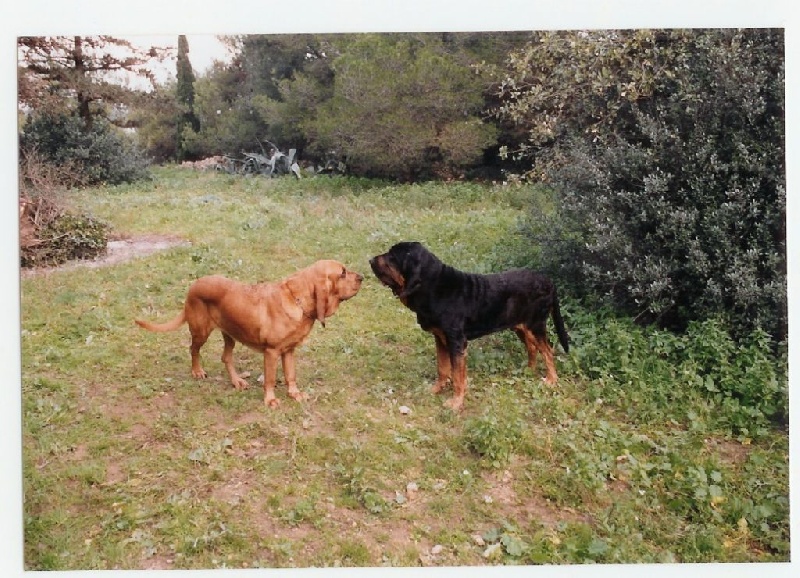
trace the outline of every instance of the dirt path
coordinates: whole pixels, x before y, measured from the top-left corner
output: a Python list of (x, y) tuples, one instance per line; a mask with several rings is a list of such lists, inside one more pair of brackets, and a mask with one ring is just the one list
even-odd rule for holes
[(191, 245), (188, 241), (174, 236), (154, 235), (142, 235), (121, 239), (108, 241), (106, 254), (93, 260), (77, 261), (72, 261), (56, 267), (40, 267), (21, 270), (21, 277), (24, 278), (42, 274), (46, 274), (56, 271), (63, 271), (81, 268), (96, 268), (118, 264), (132, 259), (149, 255), (175, 247)]

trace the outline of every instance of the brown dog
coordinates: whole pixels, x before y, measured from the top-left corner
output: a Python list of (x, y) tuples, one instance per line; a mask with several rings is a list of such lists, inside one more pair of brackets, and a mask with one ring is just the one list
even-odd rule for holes
[(325, 320), (336, 312), (340, 302), (351, 298), (359, 291), (363, 278), (360, 274), (347, 270), (343, 264), (333, 260), (321, 260), (279, 282), (248, 285), (220, 276), (206, 276), (195, 281), (189, 288), (183, 311), (167, 323), (157, 324), (136, 319), (138, 325), (151, 331), (163, 332), (177, 330), (184, 322), (188, 323), (192, 339), (191, 348), (191, 371), (194, 378), (208, 377), (201, 365), (199, 351), (215, 328), (220, 328), (224, 339), (222, 359), (234, 388), (243, 389), (249, 385), (236, 371), (233, 364), (233, 349), (237, 341), (257, 351), (264, 352), (264, 404), (275, 408), (279, 403), (274, 393), (278, 358), (281, 359), (289, 396), (298, 401), (309, 398), (297, 388), (294, 351), (308, 336), (316, 319), (325, 327)]

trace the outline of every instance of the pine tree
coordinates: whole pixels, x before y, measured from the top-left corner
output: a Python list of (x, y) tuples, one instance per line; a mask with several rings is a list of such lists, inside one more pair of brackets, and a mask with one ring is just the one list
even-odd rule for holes
[(40, 36), (36, 37), (21, 37), (17, 39), (19, 60), (18, 79), (18, 95), (20, 103), (35, 111), (64, 112), (75, 110), (87, 129), (91, 130), (94, 118), (106, 116), (111, 106), (119, 104), (128, 104), (133, 98), (133, 92), (113, 79), (121, 74), (135, 75), (147, 80), (152, 84), (156, 83), (151, 68), (152, 59), (163, 59), (166, 50), (156, 47), (145, 49), (137, 48), (129, 41), (109, 36)]

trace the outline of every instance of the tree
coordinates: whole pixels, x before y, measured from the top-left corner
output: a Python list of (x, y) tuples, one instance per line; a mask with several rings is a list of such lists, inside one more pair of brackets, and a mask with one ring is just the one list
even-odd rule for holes
[(125, 123), (127, 114), (120, 114), (135, 98), (136, 92), (123, 87), (124, 75), (137, 74), (152, 81), (152, 74), (146, 66), (150, 59), (162, 56), (164, 52), (155, 48), (145, 51), (135, 49), (130, 42), (107, 36), (86, 37), (78, 36), (22, 37), (18, 39), (19, 67), (19, 106), (27, 112), (20, 136), (21, 157), (36, 151), (41, 161), (58, 166), (67, 166), (81, 173), (86, 183), (106, 182), (119, 183), (146, 177), (148, 162), (127, 135), (123, 134), (113, 123)]
[(183, 142), (183, 134), (185, 130), (190, 130), (196, 133), (200, 130), (200, 122), (194, 111), (194, 101), (195, 97), (194, 88), (195, 76), (189, 58), (189, 46), (185, 35), (178, 35), (176, 98), (181, 113), (177, 123), (177, 160), (182, 161), (186, 156), (186, 151)]
[(134, 47), (129, 41), (108, 36), (53, 36), (49, 37), (22, 37), (18, 38), (19, 74), (19, 103), (35, 110), (46, 107), (50, 109), (63, 109), (74, 104), (74, 109), (89, 130), (96, 115), (107, 115), (106, 106), (127, 102), (131, 93), (121, 85), (121, 74), (132, 74), (154, 82), (153, 76), (147, 65), (153, 58), (162, 59), (166, 50), (155, 47), (145, 51)]
[[(332, 97), (335, 77), (332, 67), (333, 60), (339, 53), (338, 44), (346, 37), (322, 35), (315, 36), (303, 35), (289, 35), (268, 43), (274, 49), (268, 52), (262, 43), (258, 51), (249, 50), (246, 57), (250, 59), (271, 55), (266, 62), (275, 62), (279, 57), (286, 63), (282, 66), (268, 69), (262, 64), (262, 70), (269, 70), (267, 85), (270, 89), (253, 94), (251, 103), (265, 124), (269, 141), (313, 155), (314, 151), (306, 148), (309, 142), (302, 125), (316, 117), (318, 108)], [(245, 49), (252, 47), (254, 43), (245, 43)], [(317, 156), (320, 161), (324, 154)]]
[(198, 157), (220, 154), (238, 154), (241, 150), (252, 151), (265, 136), (266, 132), (265, 124), (253, 106), (241, 96), (241, 70), (235, 66), (217, 64), (206, 76), (198, 79), (195, 83), (195, 97), (194, 110), (200, 121), (201, 128), (199, 132), (184, 130), (182, 143), (187, 155)]
[(493, 127), (482, 122), (479, 116), (483, 104), (481, 79), (470, 68), (459, 63), (436, 39), (367, 34), (358, 37), (342, 49), (332, 66), (335, 76), (332, 97), (320, 106), (316, 118), (303, 121), (303, 130), (318, 152), (333, 150), (344, 156), (355, 171), (366, 175), (407, 179), (425, 178), (441, 173), (452, 173), (480, 160), (483, 150), (495, 142), (495, 132)]
[(510, 154), (528, 162), (527, 178), (549, 182), (557, 192), (557, 214), (549, 218), (533, 207), (528, 231), (533, 241), (545, 247), (542, 264), (578, 290), (603, 295), (642, 320), (656, 321), (668, 327), (683, 328), (692, 320), (719, 315), (727, 317), (739, 335), (760, 326), (779, 340), (786, 337), (785, 148), (783, 32), (776, 30), (649, 30), (544, 33), (510, 58), (506, 77), (501, 81), (499, 116), (524, 128), (526, 136)]
[[(176, 98), (176, 82), (172, 81), (164, 85), (160, 85), (137, 100), (136, 104), (131, 111), (131, 119), (137, 127), (136, 136), (139, 144), (156, 163), (162, 163), (176, 160), (178, 156), (179, 137), (184, 136), (179, 144), (185, 148), (187, 143), (186, 132), (182, 135), (178, 127), (179, 122), (183, 119), (183, 110), (179, 105)], [(192, 140), (194, 133), (190, 133), (188, 140)]]

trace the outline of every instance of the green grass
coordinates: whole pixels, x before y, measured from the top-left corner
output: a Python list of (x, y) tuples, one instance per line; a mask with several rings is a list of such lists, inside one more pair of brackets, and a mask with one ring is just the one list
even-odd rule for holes
[[(118, 234), (174, 234), (192, 244), (106, 268), (54, 272), (22, 280), (23, 445), (25, 564), (28, 570), (539, 564), (734, 561), (766, 562), (788, 560), (788, 436), (777, 426), (748, 437), (721, 428), (708, 398), (666, 394), (668, 373), (658, 373), (659, 403), (645, 404), (648, 368), (638, 368), (640, 381), (623, 394), (602, 367), (593, 373), (583, 362), (611, 358), (627, 328), (605, 336), (603, 322), (567, 303), (569, 328), (578, 339), (574, 354), (556, 357), (562, 381), (552, 389), (525, 368), (525, 353), (513, 335), (497, 334), (472, 343), (469, 360), (470, 385), (463, 414), (455, 417), (430, 390), (435, 373), (433, 339), (417, 327), (414, 317), (370, 273), (367, 260), (400, 240), (422, 240), (445, 261), (471, 271), (490, 271), (503, 261), (504, 248), (518, 243), (513, 231), (536, 189), (455, 184), (394, 185), (353, 179), (245, 179), (161, 168), (152, 183), (78, 192), (72, 204), (109, 222)], [(260, 373), (260, 356), (238, 345), (237, 368), (251, 372), (251, 388), (241, 392), (229, 388), (221, 362), (222, 338), (213, 336), (202, 352), (209, 380), (194, 381), (189, 374), (188, 331), (157, 335), (136, 328), (133, 318), (167, 319), (179, 310), (189, 282), (201, 275), (219, 273), (247, 281), (278, 279), (320, 258), (337, 258), (366, 276), (361, 292), (328, 321), (327, 328), (316, 327), (298, 355), (298, 382), (311, 401), (298, 405), (279, 387), (280, 409), (265, 410), (255, 378)]]

